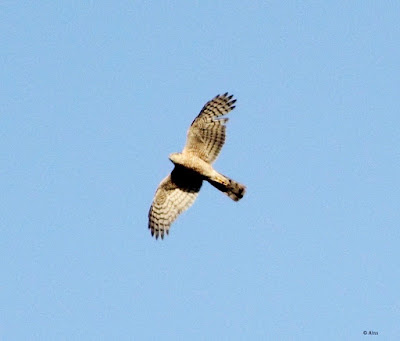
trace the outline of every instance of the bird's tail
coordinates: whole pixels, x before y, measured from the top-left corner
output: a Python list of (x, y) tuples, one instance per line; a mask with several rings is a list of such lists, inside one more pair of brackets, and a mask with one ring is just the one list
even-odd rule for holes
[(215, 177), (212, 180), (208, 179), (209, 183), (213, 185), (214, 187), (223, 192), (227, 195), (234, 201), (238, 201), (244, 196), (246, 189), (247, 188), (243, 185), (221, 174), (217, 174), (219, 175)]

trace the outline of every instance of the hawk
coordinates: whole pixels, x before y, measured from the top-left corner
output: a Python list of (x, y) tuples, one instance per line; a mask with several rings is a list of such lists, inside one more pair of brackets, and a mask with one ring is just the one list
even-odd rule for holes
[(151, 232), (152, 236), (164, 238), (164, 235), (169, 233), (170, 226), (180, 213), (188, 209), (193, 203), (197, 197), (204, 180), (212, 185), (235, 201), (239, 201), (243, 196), (246, 190), (245, 186), (217, 172), (212, 166), (223, 146), (226, 135), (226, 124), (228, 118), (222, 116), (227, 114), (235, 108), (233, 96), (226, 93), (222, 95), (218, 95), (204, 105), (198, 116), (194, 120), (188, 130), (186, 145), (181, 153), (173, 153), (168, 156), (174, 165), (174, 169), (167, 177), (162, 180), (157, 189), (148, 215), (149, 221), (148, 226)]

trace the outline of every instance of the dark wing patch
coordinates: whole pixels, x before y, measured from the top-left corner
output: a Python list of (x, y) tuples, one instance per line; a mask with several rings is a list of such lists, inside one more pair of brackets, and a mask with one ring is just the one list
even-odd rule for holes
[(181, 213), (189, 208), (194, 202), (202, 185), (202, 179), (199, 174), (180, 166), (175, 166), (174, 170), (162, 181), (156, 191), (156, 193), (148, 215), (149, 219), (149, 224), (148, 226), (153, 236), (164, 238), (164, 233), (168, 234), (170, 226)]

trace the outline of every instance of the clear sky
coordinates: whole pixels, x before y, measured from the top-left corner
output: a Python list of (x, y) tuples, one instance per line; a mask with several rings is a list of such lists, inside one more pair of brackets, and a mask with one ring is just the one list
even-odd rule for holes
[[(400, 1), (175, 1), (3, 1), (0, 7), (0, 228), (0, 340), (366, 340), (363, 331), (379, 332), (379, 340), (400, 340), (400, 115), (399, 111), (400, 81)], [(174, 223), (168, 237), (162, 241), (151, 238), (147, 225), (147, 213), (159, 181), (173, 169), (167, 154), (182, 150), (188, 127), (206, 101), (227, 90), (237, 98), (237, 107), (229, 116), (227, 142), (214, 167), (247, 186), (246, 196), (237, 204), (205, 183), (195, 204)]]

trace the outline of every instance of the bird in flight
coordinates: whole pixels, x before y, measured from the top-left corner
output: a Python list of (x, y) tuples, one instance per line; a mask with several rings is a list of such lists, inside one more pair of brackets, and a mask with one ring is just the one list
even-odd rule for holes
[(151, 232), (152, 236), (164, 238), (164, 235), (169, 233), (170, 226), (180, 213), (188, 209), (195, 201), (204, 180), (212, 185), (235, 201), (239, 201), (243, 196), (246, 190), (245, 186), (216, 171), (212, 166), (219, 154), (225, 141), (226, 135), (226, 123), (229, 119), (222, 116), (227, 114), (235, 108), (233, 96), (226, 93), (222, 95), (218, 95), (204, 105), (198, 116), (194, 120), (188, 130), (186, 144), (182, 152), (169, 154), (169, 158), (174, 165), (174, 169), (167, 177), (162, 180), (157, 189), (148, 215), (149, 221), (148, 226)]

